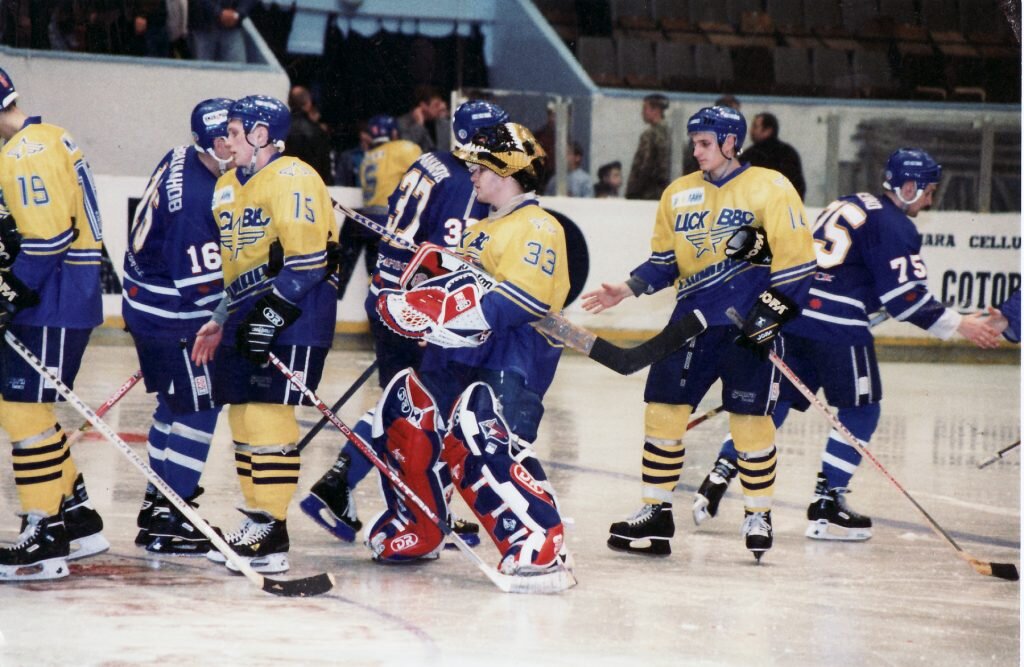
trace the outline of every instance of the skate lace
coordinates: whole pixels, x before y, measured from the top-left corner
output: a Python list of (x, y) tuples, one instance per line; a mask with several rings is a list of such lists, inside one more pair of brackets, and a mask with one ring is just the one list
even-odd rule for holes
[(741, 533), (745, 535), (756, 534), (761, 534), (766, 536), (770, 534), (770, 528), (766, 518), (766, 514), (762, 512), (755, 512), (745, 517)]
[(275, 522), (272, 521), (267, 523), (262, 523), (251, 522), (249, 531), (238, 544), (240, 546), (249, 546), (258, 543), (266, 538), (271, 531)]
[(18, 541), (13, 546), (8, 549), (11, 551), (18, 551), (23, 550), (32, 544), (39, 531), (40, 522), (33, 522), (29, 520), (25, 529), (20, 533)]
[(839, 510), (846, 513), (851, 516), (859, 516), (859, 514), (849, 508), (850, 507), (846, 504), (845, 495), (851, 492), (849, 489), (844, 487), (838, 487), (830, 490), (833, 499), (836, 505)]
[(255, 524), (255, 522), (248, 518), (246, 518), (238, 529), (226, 535), (223, 539), (229, 544), (234, 545), (241, 544)]
[(646, 522), (653, 516), (656, 505), (645, 504), (642, 508), (625, 520), (631, 526), (640, 524)]

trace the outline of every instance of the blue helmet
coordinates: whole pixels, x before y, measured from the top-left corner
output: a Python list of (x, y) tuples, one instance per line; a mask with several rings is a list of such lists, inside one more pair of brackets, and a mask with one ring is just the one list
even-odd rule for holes
[(267, 128), (270, 142), (282, 150), (289, 131), (291, 118), (289, 109), (284, 103), (273, 97), (262, 95), (253, 95), (239, 99), (232, 104), (228, 116), (229, 120), (238, 119), (242, 123), (244, 131), (247, 135), (252, 132), (255, 127), (262, 125)]
[(373, 141), (387, 140), (391, 140), (393, 133), (398, 130), (398, 125), (396, 120), (393, 116), (380, 114), (372, 117), (368, 121), (368, 131)]
[(0, 110), (6, 110), (14, 101), (19, 95), (15, 89), (12, 81), (6, 72), (0, 67)]
[(461, 148), (472, 140), (478, 131), (486, 127), (508, 122), (508, 114), (500, 106), (486, 101), (476, 100), (471, 100), (462, 104), (456, 109), (452, 119), (454, 144), (456, 148)]
[(214, 139), (227, 136), (228, 114), (235, 101), (225, 98), (212, 98), (204, 100), (196, 105), (191, 114), (191, 130), (194, 143), (204, 151), (212, 151)]
[(729, 107), (721, 106), (704, 107), (688, 119), (687, 128), (687, 133), (708, 132), (715, 134), (720, 147), (729, 135), (735, 135), (735, 150), (738, 152), (742, 146), (746, 135), (747, 129), (746, 121), (741, 113)]
[(908, 181), (915, 181), (919, 190), (923, 190), (930, 184), (941, 181), (942, 167), (926, 151), (916, 148), (900, 148), (891, 154), (886, 164), (883, 185), (886, 190), (897, 191)]

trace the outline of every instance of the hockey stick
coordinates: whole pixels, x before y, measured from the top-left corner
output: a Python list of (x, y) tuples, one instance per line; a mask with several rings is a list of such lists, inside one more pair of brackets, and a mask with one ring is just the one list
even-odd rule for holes
[(247, 578), (266, 592), (284, 597), (303, 597), (323, 594), (332, 589), (335, 580), (331, 574), (324, 573), (301, 579), (287, 580), (272, 579), (255, 572), (246, 560), (241, 559), (212, 527), (131, 449), (129, 445), (64, 383), (50, 372), (34, 354), (8, 330), (5, 334), (5, 340), (28, 364), (57, 390), (68, 402), (127, 457), (146, 477), (192, 524), (198, 528), (225, 557), (230, 562)]
[[(878, 469), (924, 516), (935, 533), (947, 541), (955, 550), (958, 556), (966, 560), (978, 574), (1014, 581), (1019, 580), (1019, 574), (1015, 564), (990, 562), (979, 560), (961, 548), (957, 543), (903, 487), (887, 470), (860, 440), (856, 438), (815, 394), (799, 378), (774, 351), (769, 351), (769, 359), (800, 393), (821, 413), (837, 432), (863, 456), (871, 461)], [(735, 309), (730, 307), (726, 314), (737, 326), (742, 327), (743, 319)]]
[(445, 521), (441, 520), (423, 500), (392, 470), (378, 457), (371, 447), (338, 418), (322, 400), (297, 377), (295, 373), (271, 352), (268, 359), (323, 415), (333, 425), (387, 478), (392, 485), (406, 500), (416, 505), (467, 558), (491, 580), (501, 591), (515, 593), (554, 593), (563, 591), (575, 585), (576, 581), (571, 572), (564, 568), (554, 573), (532, 576), (515, 576), (503, 574), (485, 563)]
[[(668, 325), (654, 337), (634, 348), (622, 348), (571, 322), (559, 314), (551, 313), (539, 320), (531, 323), (534, 328), (620, 374), (627, 375), (643, 368), (677, 350), (688, 340), (703, 332), (707, 326), (705, 318), (699, 310), (695, 310), (679, 320)], [(418, 245), (382, 225), (339, 203), (333, 201), (335, 211), (350, 218), (398, 247), (414, 252), (418, 250)], [(489, 290), (495, 285), (495, 279), (479, 268), (470, 264), (463, 258), (458, 258), (464, 268), (471, 270), (481, 283)]]
[(1020, 446), (1022, 440), (1017, 440), (1016, 442), (1000, 450), (995, 454), (977, 465), (978, 469), (982, 469), (1002, 458), (1004, 454), (1005, 454)]
[(709, 410), (703, 414), (695, 418), (688, 423), (686, 429), (687, 431), (695, 427), (720, 413), (724, 408), (723, 404)]
[[(142, 371), (138, 370), (126, 381), (100, 406), (95, 411), (97, 417), (102, 417), (142, 379)], [(76, 442), (88, 432), (92, 426), (90, 422), (86, 421), (77, 429), (67, 437), (67, 445), (70, 446)]]
[[(337, 412), (362, 386), (377, 369), (378, 365), (376, 357), (373, 362), (353, 383), (337, 401), (330, 408), (331, 412)], [(301, 440), (297, 445), (297, 449), (300, 453), (328, 422), (327, 416), (323, 416)]]

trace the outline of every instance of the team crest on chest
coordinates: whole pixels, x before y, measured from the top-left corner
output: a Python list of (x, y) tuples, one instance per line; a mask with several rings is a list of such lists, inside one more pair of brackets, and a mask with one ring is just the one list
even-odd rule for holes
[(7, 156), (19, 160), (25, 157), (43, 152), (46, 149), (44, 144), (29, 141), (26, 137), (22, 137), (18, 143), (10, 150), (6, 152)]
[(237, 258), (238, 254), (247, 246), (254, 244), (266, 235), (266, 229), (271, 221), (269, 217), (264, 217), (262, 207), (253, 208), (248, 207), (243, 210), (241, 216), (233, 217), (230, 211), (225, 211), (220, 214), (221, 245), (232, 251), (232, 259)]

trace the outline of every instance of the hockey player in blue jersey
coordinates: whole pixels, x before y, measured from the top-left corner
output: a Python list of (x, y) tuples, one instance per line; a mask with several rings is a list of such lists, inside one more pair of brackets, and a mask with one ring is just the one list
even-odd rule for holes
[(1021, 290), (1019, 289), (1013, 292), (1008, 299), (997, 307), (989, 306), (990, 325), (1008, 341), (1017, 343), (1021, 342)]
[[(211, 210), (215, 182), (233, 163), (226, 142), (230, 99), (216, 98), (202, 101), (191, 111), (192, 146), (181, 145), (167, 152), (154, 171), (133, 219), (124, 264), (123, 318), (134, 341), (148, 392), (157, 393), (157, 405), (147, 443), (150, 465), (176, 493), (192, 505), (202, 489), (197, 486), (206, 461), (220, 408), (213, 403), (212, 362), (197, 365), (189, 357), (198, 330), (211, 316), (224, 295), (219, 229)], [(157, 554), (204, 555), (212, 548), (208, 539), (150, 485), (138, 520), (140, 531), (136, 543)]]
[[(91, 171), (80, 149), (66, 130), (25, 114), (17, 104), (18, 94), (9, 76), (0, 68), (0, 136), (5, 142), (0, 153), (0, 308), (0, 334), (5, 326), (68, 385), (73, 386), (91, 330), (102, 322), (100, 269), (102, 254), (101, 222)], [(110, 547), (102, 532), (103, 522), (92, 506), (55, 413), (56, 391), (6, 343), (0, 346), (0, 424), (10, 437), (15, 481), (23, 514), (22, 531), (15, 545), (0, 549), (0, 581), (61, 578), (68, 575), (67, 560), (94, 555)]]
[[(786, 328), (786, 362), (813, 392), (823, 387), (829, 404), (838, 410), (838, 419), (863, 443), (869, 442), (878, 424), (883, 390), (868, 316), (883, 306), (891, 318), (911, 323), (943, 340), (958, 333), (980, 347), (994, 347), (999, 333), (987, 323), (983, 313), (964, 315), (942, 305), (927, 289), (927, 269), (921, 255), (921, 237), (911, 219), (930, 206), (941, 175), (941, 166), (924, 150), (903, 147), (889, 156), (881, 195), (862, 193), (842, 197), (825, 208), (813, 225), (817, 267), (802, 315)], [(843, 499), (862, 456), (833, 429), (823, 452), (813, 500), (807, 511), (809, 524), (805, 534), (811, 539), (859, 541), (871, 538), (872, 520), (851, 510)], [(698, 524), (717, 513), (718, 505), (737, 469), (734, 442), (727, 438), (714, 467), (697, 491), (693, 513)], [(809, 405), (786, 381), (773, 419), (780, 426), (791, 406), (804, 411)]]
[[(336, 323), (337, 288), (326, 248), (336, 227), (331, 199), (324, 183), (314, 169), (297, 158), (281, 154), (290, 124), (290, 112), (280, 100), (259, 94), (235, 101), (228, 113), (228, 145), (237, 167), (219, 178), (213, 197), (213, 212), (219, 226), (226, 298), (198, 333), (192, 359), (203, 364), (216, 354), (217, 362), (213, 383), (216, 404), (230, 404), (228, 417), (235, 448), (236, 471), (245, 502), (241, 527), (224, 538), (257, 572), (274, 573), (288, 570), (287, 510), (299, 480), (300, 458), (295, 408), (304, 398), (267, 360), (270, 352), (301, 373), (307, 386), (314, 389), (319, 382)], [(223, 554), (212, 549), (207, 555), (213, 561), (224, 562)]]
[[(488, 216), (463, 232), (458, 252), (498, 281), (486, 294), (466, 269), (428, 279), (404, 289), (381, 289), (377, 306), (383, 321), (397, 333), (428, 342), (419, 371), (407, 370), (395, 376), (379, 401), (373, 427), (374, 447), (407, 480), (429, 489), (417, 494), (445, 518), (444, 488), (449, 478), (500, 551), (499, 571), (512, 576), (546, 574), (570, 565), (555, 494), (532, 447), (544, 409), (542, 402), (560, 359), (562, 345), (533, 328), (531, 323), (563, 307), (570, 286), (564, 232), (557, 220), (539, 206), (534, 192), (544, 173), (545, 153), (528, 129), (512, 122), (483, 129), (453, 153), (469, 165), (477, 200), (492, 206)], [(376, 560), (387, 562), (434, 557), (444, 537), (417, 508), (385, 493), (387, 508), (371, 525), (367, 541)]]
[[(386, 221), (390, 229), (418, 244), (431, 243), (450, 249), (458, 248), (465, 228), (488, 216), (489, 205), (478, 201), (465, 163), (449, 152), (434, 151), (421, 155), (403, 175), (388, 200)], [(413, 252), (382, 240), (379, 246), (366, 306), (378, 363), (378, 377), (381, 388), (387, 387), (398, 372), (406, 368), (418, 368), (424, 351), (418, 342), (395, 334), (382, 323), (376, 309), (377, 296), (381, 288), (396, 288)], [(362, 525), (357, 516), (351, 490), (369, 473), (371, 465), (353, 444), (347, 442), (334, 466), (315, 484), (300, 505), (305, 513), (337, 538), (352, 542)], [(452, 127), (456, 150), (463, 147), (479, 130), (508, 120), (506, 112), (495, 104), (483, 101), (471, 100), (459, 106), (453, 116)], [(354, 429), (366, 441), (370, 440), (374, 413), (371, 409), (360, 420)], [(457, 531), (474, 528), (466, 522), (456, 522)], [(473, 533), (465, 533), (468, 540), (473, 541)]]
[[(709, 329), (678, 351), (651, 366), (645, 391), (642, 508), (627, 520), (611, 524), (608, 546), (613, 549), (653, 555), (669, 555), (674, 528), (671, 502), (686, 457), (683, 439), (690, 414), (716, 380), (722, 379), (722, 399), (741, 453), (739, 463), (746, 513), (742, 531), (747, 546), (758, 560), (773, 544), (771, 513), (777, 457), (771, 415), (777, 395), (779, 376), (767, 359), (769, 349), (782, 354), (780, 328), (796, 316), (815, 268), (813, 242), (800, 197), (787, 179), (776, 171), (741, 164), (737, 158), (747, 131), (743, 115), (727, 107), (707, 107), (690, 117), (687, 127), (700, 169), (671, 183), (660, 199), (649, 259), (632, 272), (626, 283), (610, 284), (584, 295), (583, 307), (598, 313), (626, 299), (677, 285), (677, 302), (672, 321), (698, 307), (708, 318)], [(728, 242), (744, 225), (760, 229), (776, 250), (770, 263), (753, 263), (733, 258)], [(730, 306), (747, 315), (741, 331), (731, 324), (725, 312)], [(733, 343), (754, 349), (755, 355)]]

